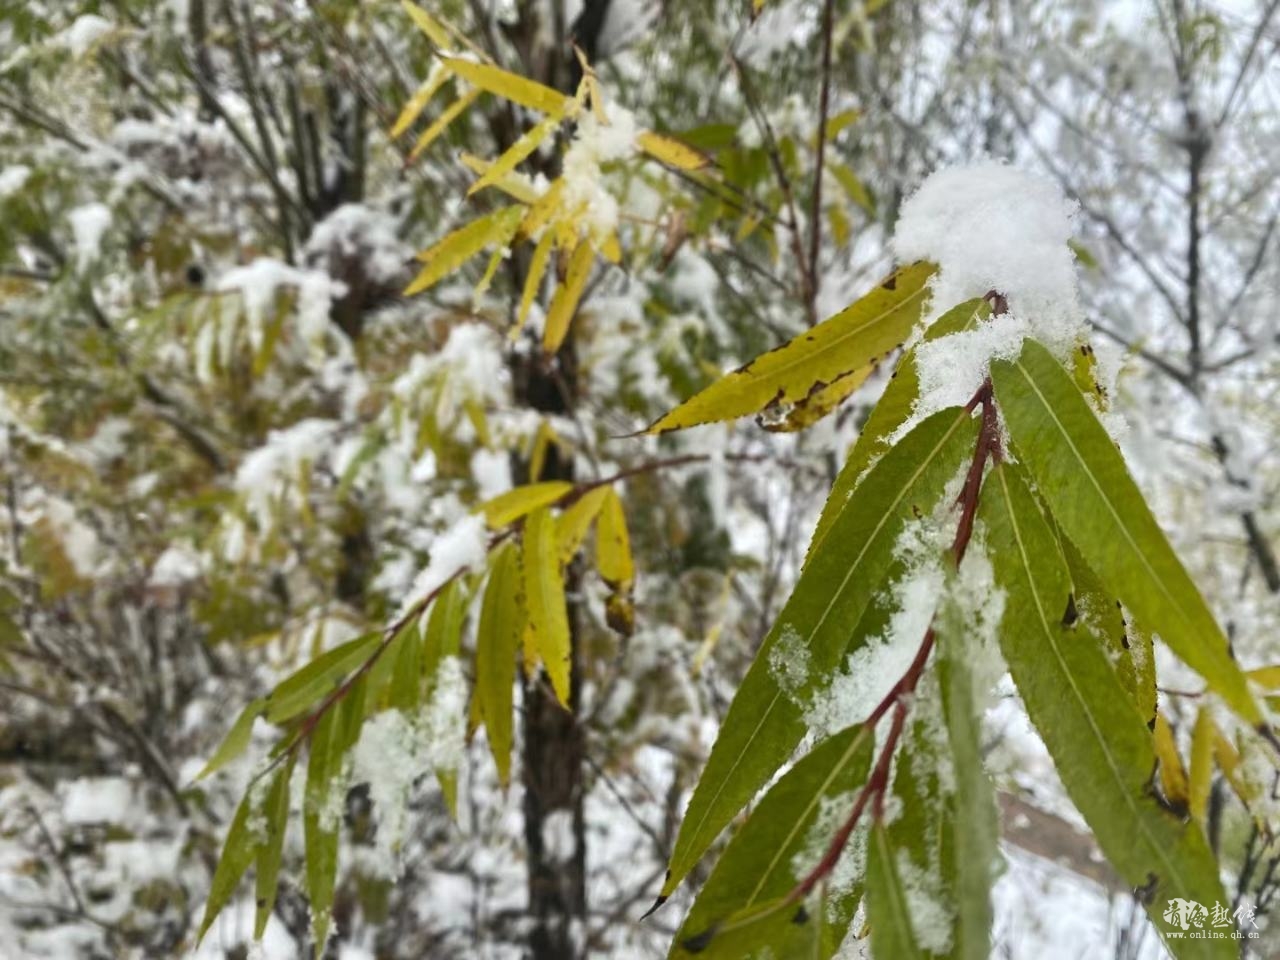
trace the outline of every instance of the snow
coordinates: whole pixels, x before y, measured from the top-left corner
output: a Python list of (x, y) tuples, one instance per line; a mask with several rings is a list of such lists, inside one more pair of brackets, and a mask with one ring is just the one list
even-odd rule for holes
[[(317, 344), (329, 330), (329, 308), (331, 299), (342, 295), (345, 286), (333, 280), (323, 271), (297, 269), (275, 259), (262, 257), (246, 265), (228, 270), (213, 284), (216, 291), (240, 293), (242, 300), (251, 348), (256, 352), (262, 345), (265, 337), (265, 323), (274, 310), (278, 292), (284, 288), (293, 288), (297, 294), (297, 326), (302, 339), (309, 344)], [(230, 343), (224, 339), (220, 353), (225, 362), (230, 358)], [(234, 328), (224, 323), (221, 332), (224, 338), (234, 333)]]
[(70, 26), (58, 36), (57, 40), (70, 51), (74, 57), (80, 58), (87, 52), (104, 36), (113, 29), (113, 24), (104, 18), (95, 14), (84, 14), (76, 19)]
[[(803, 844), (790, 863), (793, 878), (798, 882), (806, 877), (821, 861), (838, 829), (847, 819), (856, 800), (859, 790), (820, 797), (818, 813), (806, 834)], [(840, 900), (865, 878), (867, 850), (867, 820), (863, 818), (850, 836), (837, 864), (825, 881), (825, 888), (830, 898), (828, 908), (833, 914)], [(828, 919), (835, 920), (830, 913)]]
[(412, 256), (412, 250), (399, 239), (395, 220), (389, 215), (362, 204), (349, 203), (340, 206), (314, 227), (304, 250), (307, 264), (323, 268), (337, 258), (361, 261), (366, 278), (377, 284), (395, 283), (404, 272), (406, 263)]
[(137, 812), (133, 785), (123, 777), (103, 777), (99, 778), (81, 778), (66, 783), (63, 795), (63, 820), (69, 824), (101, 824), (124, 825), (132, 822), (133, 814)]
[(598, 244), (608, 238), (617, 227), (619, 219), (619, 202), (603, 183), (602, 167), (606, 164), (633, 156), (638, 128), (633, 114), (619, 106), (610, 103), (605, 110), (607, 122), (602, 122), (590, 113), (581, 118), (574, 138), (563, 158), (562, 175), (564, 186), (563, 200), (566, 209), (575, 210), (581, 234), (590, 237)]
[(82, 271), (99, 258), (102, 238), (112, 221), (111, 210), (105, 205), (98, 202), (92, 202), (72, 209), (67, 216), (72, 229), (77, 269)]
[(942, 888), (940, 877), (914, 863), (906, 850), (898, 850), (897, 855), (897, 868), (907, 902), (907, 911), (917, 943), (930, 953), (944, 955), (949, 952), (952, 940), (953, 915), (947, 895)]
[(4, 199), (22, 189), (31, 175), (30, 167), (19, 164), (6, 167), (0, 174), (0, 199)]
[(202, 564), (200, 556), (185, 543), (175, 543), (167, 548), (157, 559), (153, 566), (148, 583), (153, 587), (178, 587), (199, 578), (202, 572)]
[(506, 451), (480, 448), (472, 456), (470, 464), (471, 473), (477, 484), (479, 500), (486, 501), (512, 489), (513, 484), (511, 472), (510, 456)]
[(281, 430), (271, 431), (263, 445), (246, 456), (237, 470), (235, 484), (237, 491), (242, 494), (248, 511), (257, 521), (260, 529), (269, 529), (272, 525), (274, 502), (291, 491), (296, 499), (298, 478), (304, 466), (315, 463), (330, 447), (339, 425), (335, 421), (309, 418)]
[(483, 565), (487, 556), (488, 542), (485, 520), (482, 514), (467, 514), (435, 539), (431, 546), (429, 565), (418, 574), (401, 606), (401, 613), (406, 612), (437, 590), (462, 569), (474, 569)]
[(548, 814), (542, 823), (542, 841), (545, 854), (549, 860), (559, 863), (568, 863), (574, 858), (576, 847), (573, 811), (566, 809), (557, 809)]
[(1025, 338), (1034, 338), (1065, 359), (1086, 331), (1078, 295), (1074, 255), (1067, 243), (1072, 237), (1077, 208), (1052, 182), (995, 160), (937, 171), (905, 202), (892, 243), (899, 261), (930, 260), (938, 265), (927, 323), (959, 303), (996, 291), (1007, 297), (1008, 313), (979, 324), (976, 329), (917, 345), (916, 363), (921, 392), (912, 416), (894, 436), (900, 438), (925, 417), (946, 407), (965, 404), (985, 379), (992, 359), (1015, 359)]

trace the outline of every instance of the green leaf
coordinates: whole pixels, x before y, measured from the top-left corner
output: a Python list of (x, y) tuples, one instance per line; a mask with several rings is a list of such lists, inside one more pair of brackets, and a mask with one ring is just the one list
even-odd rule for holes
[[(886, 449), (888, 440), (909, 418), (919, 394), (919, 379), (915, 363), (916, 351), (913, 347), (904, 354), (883, 393), (864, 425), (837, 478), (820, 516), (809, 549), (810, 554), (826, 534), (832, 523), (851, 495), (859, 479), (873, 459)], [(972, 329), (990, 314), (991, 307), (985, 300), (975, 299), (961, 304), (947, 312), (929, 327), (922, 339), (927, 342), (947, 335)]]
[(249, 826), (252, 790), (241, 801), (230, 824), (212, 881), (197, 939), (201, 941), (218, 915), (230, 900), (257, 852), (257, 841)]
[(323, 654), (282, 681), (265, 699), (264, 715), (269, 722), (280, 723), (303, 713), (336, 688), (344, 679), (367, 659), (381, 641), (382, 633), (372, 632), (346, 642)]
[(254, 939), (261, 940), (275, 904), (285, 836), (288, 824), (290, 784), (296, 754), (290, 754), (289, 759), (278, 767), (267, 789), (260, 820), (266, 836), (260, 837), (256, 860), (255, 900), (256, 906)]
[[(676, 842), (663, 895), (669, 895), (733, 817), (785, 761), (804, 733), (805, 725), (797, 700), (803, 703), (821, 679), (827, 678), (854, 643), (866, 640), (855, 633), (861, 617), (892, 567), (894, 543), (907, 518), (932, 510), (948, 482), (972, 452), (978, 426), (970, 415), (954, 407), (927, 418), (876, 464), (833, 521), (830, 535), (814, 552), (735, 697), (703, 773), (691, 799)], [(771, 654), (784, 635), (789, 643), (807, 650), (809, 673), (794, 689), (783, 692), (770, 665)]]
[(527, 630), (540, 656), (559, 702), (568, 709), (570, 695), (571, 639), (565, 601), (564, 582), (558, 558), (555, 520), (547, 508), (540, 508), (530, 513), (525, 522), (522, 573), (528, 615)]
[(898, 269), (868, 294), (839, 313), (779, 347), (760, 356), (723, 377), (651, 425), (646, 432), (652, 434), (753, 414), (771, 405), (783, 406), (800, 402), (816, 390), (887, 355), (907, 338), (923, 310), (927, 291), (926, 284), (937, 268), (921, 261)]
[(330, 792), (341, 787), (333, 782), (340, 771), (344, 750), (339, 730), (341, 718), (348, 705), (345, 699), (342, 707), (328, 710), (321, 718), (312, 733), (303, 808), (306, 887), (311, 909), (312, 931), (317, 956), (322, 953), (329, 931), (337, 866), (340, 818), (334, 818), (335, 799)]
[(263, 714), (266, 704), (265, 698), (257, 698), (246, 705), (212, 756), (194, 779), (200, 780), (209, 776), (239, 757), (249, 745), (254, 721)]
[(393, 642), (392, 647), (383, 654), (379, 662), (387, 661), (393, 664), (390, 685), (388, 705), (409, 714), (422, 702), (424, 689), (423, 676), (424, 642), (420, 618), (413, 618), (402, 629)]
[[(1169, 898), (1184, 898), (1207, 904), (1228, 901), (1219, 880), (1217, 865), (1200, 828), (1162, 808), (1148, 787), (1156, 759), (1151, 736), (1141, 715), (1124, 690), (1099, 641), (1079, 620), (1071, 627), (1063, 624), (1072, 585), (1063, 556), (1018, 467), (1006, 463), (990, 471), (982, 492), (979, 515), (986, 526), (986, 544), (997, 580), (1007, 597), (999, 636), (1005, 659), (1031, 719), (1041, 735), (1067, 791), (1118, 874), (1131, 886), (1143, 888), (1148, 911), (1158, 930), (1168, 930), (1161, 917)], [(1165, 939), (1165, 944), (1176, 957), (1234, 957), (1231, 940)]]
[(487, 739), (497, 767), (500, 781), (504, 788), (509, 782), (511, 753), (513, 741), (513, 690), (515, 675), (515, 660), (524, 624), (518, 551), (513, 543), (507, 543), (498, 549), (493, 559), (481, 609), (477, 640), (476, 669), (476, 693), (487, 732)]
[(927, 956), (916, 943), (909, 905), (886, 829), (880, 823), (872, 825), (868, 841), (867, 916), (871, 931), (871, 944), (873, 956), (879, 960), (910, 960)]
[(1117, 449), (1062, 366), (1042, 345), (1028, 340), (1018, 361), (993, 363), (991, 373), (997, 399), (1018, 456), (1026, 466), (1053, 515), (1093, 570), (1112, 588), (1144, 629), (1154, 631), (1247, 722), (1258, 726), (1263, 718), (1220, 628), (1156, 522)]
[[(847, 889), (832, 893), (833, 899), (816, 907), (820, 915), (801, 923), (795, 922), (800, 903), (784, 908), (782, 902), (802, 877), (796, 875), (795, 858), (816, 862), (855, 801), (857, 789), (865, 782), (874, 739), (861, 724), (844, 730), (819, 744), (772, 787), (725, 849), (676, 936), (670, 958), (697, 957), (701, 960), (745, 960), (752, 958), (796, 956), (823, 958), (831, 956), (840, 944), (861, 893), (861, 880)], [(811, 941), (820, 937), (816, 952)], [(687, 947), (702, 945), (695, 953)]]
[(467, 588), (461, 579), (455, 579), (443, 587), (433, 602), (427, 621), (424, 636), (424, 654), (422, 664), (423, 673), (427, 679), (428, 696), (434, 690), (434, 680), (441, 660), (447, 656), (457, 656), (461, 648), (461, 637), (465, 622), (468, 603)]
[(954, 774), (954, 860), (948, 876), (957, 911), (952, 956), (953, 960), (986, 960), (991, 954), (991, 927), (993, 922), (991, 891), (996, 878), (998, 859), (998, 820), (993, 791), (984, 767), (981, 718), (976, 706), (978, 696), (969, 664), (975, 651), (966, 649), (966, 625), (954, 602), (945, 605), (938, 619), (938, 676), (951, 763)]

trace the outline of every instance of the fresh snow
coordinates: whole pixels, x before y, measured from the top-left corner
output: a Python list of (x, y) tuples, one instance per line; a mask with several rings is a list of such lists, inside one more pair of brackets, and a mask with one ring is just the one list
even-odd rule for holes
[(416, 577), (411, 588), (402, 603), (401, 612), (405, 612), (437, 590), (462, 569), (474, 569), (483, 565), (486, 559), (488, 544), (486, 524), (482, 514), (467, 514), (433, 541), (430, 548), (430, 562)]
[(112, 222), (111, 210), (105, 205), (98, 202), (92, 202), (75, 208), (68, 213), (68, 220), (72, 228), (77, 268), (82, 271), (99, 258), (102, 238)]
[(576, 134), (563, 159), (564, 205), (566, 209), (576, 210), (581, 232), (600, 244), (617, 228), (619, 220), (619, 203), (603, 182), (602, 165), (628, 158), (635, 153), (635, 140), (638, 130), (634, 116), (624, 108), (611, 103), (605, 108), (607, 122), (602, 122), (592, 114), (586, 114), (580, 120)]

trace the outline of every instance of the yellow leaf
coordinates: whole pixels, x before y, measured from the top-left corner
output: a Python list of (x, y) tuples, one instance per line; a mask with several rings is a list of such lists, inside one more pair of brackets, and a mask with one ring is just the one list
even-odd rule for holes
[(453, 73), (476, 87), (521, 105), (558, 119), (563, 117), (573, 102), (572, 98), (540, 83), (489, 64), (483, 64), (455, 58), (445, 58), (444, 62)]
[(521, 226), (521, 231), (523, 235), (531, 237), (537, 235), (556, 215), (563, 193), (563, 180), (557, 179), (542, 196), (537, 203), (531, 206)]
[(495, 244), (502, 248), (509, 243), (518, 228), (524, 209), (513, 205), (483, 216), (452, 232), (418, 255), (418, 259), (425, 263), (425, 267), (405, 291), (405, 295), (409, 296), (427, 289), (457, 269), (487, 246)]
[(1161, 786), (1166, 800), (1173, 806), (1185, 809), (1189, 798), (1189, 786), (1186, 772), (1181, 759), (1178, 753), (1172, 730), (1163, 713), (1158, 713), (1153, 733), (1154, 748), (1159, 761), (1159, 774)]
[(391, 139), (395, 139), (402, 135), (414, 122), (439, 90), (450, 78), (450, 73), (439, 64), (435, 64), (426, 80), (405, 105), (389, 134)]
[(459, 99), (450, 104), (419, 138), (407, 157), (411, 161), (415, 159), (433, 143), (456, 118), (470, 106), (479, 95), (479, 91), (469, 90), (461, 95)]
[(556, 128), (560, 122), (559, 118), (548, 117), (526, 132), (505, 152), (490, 167), (467, 191), (467, 196), (471, 196), (488, 186), (498, 184), (514, 171), (516, 167), (535, 151), (538, 147)]
[(1207, 708), (1201, 707), (1193, 731), (1190, 757), (1189, 782), (1189, 808), (1191, 813), (1202, 825), (1205, 823), (1212, 779), (1214, 744), (1218, 732)]
[(752, 15), (753, 19), (759, 16), (767, 2), (767, 0), (752, 0)]
[(608, 488), (600, 487), (589, 491), (563, 511), (557, 522), (557, 556), (561, 566), (567, 565), (578, 551), (592, 523), (600, 512), (608, 492)]
[(637, 136), (636, 143), (646, 153), (663, 163), (674, 168), (687, 171), (699, 170), (711, 164), (710, 158), (688, 145), (676, 139), (649, 131), (644, 131)]
[(545, 463), (547, 451), (553, 442), (558, 443), (559, 439), (554, 429), (546, 419), (542, 419), (536, 433), (530, 458), (529, 473), (529, 482), (535, 482), (540, 479)]
[(1072, 373), (1074, 382), (1083, 393), (1094, 401), (1099, 410), (1106, 411), (1108, 404), (1108, 398), (1105, 390), (1097, 379), (1097, 363), (1096, 356), (1090, 344), (1082, 339), (1073, 351)]
[(524, 523), (523, 574), (528, 617), (525, 643), (536, 650), (546, 670), (557, 698), (567, 709), (569, 705), (571, 662), (571, 639), (565, 603), (564, 583), (556, 552), (556, 523), (549, 510), (543, 506), (529, 514)]
[(508, 784), (513, 736), (513, 689), (516, 649), (522, 635), (525, 617), (522, 600), (518, 554), (514, 544), (507, 543), (497, 550), (492, 559), (488, 584), (484, 595), (477, 634), (476, 673), (476, 697), (488, 734), (487, 738), (498, 770), (499, 780), (504, 787)]
[[(498, 189), (524, 204), (531, 205), (537, 203), (541, 195), (527, 176), (512, 172), (492, 184)], [(465, 166), (478, 175), (486, 174), (492, 167), (493, 163), (465, 152), (460, 158)]]
[(861, 112), (854, 107), (831, 116), (828, 121), (826, 133), (828, 142), (833, 140), (845, 129), (861, 117)]
[(536, 245), (530, 261), (517, 317), (517, 322), (510, 336), (515, 339), (523, 328), (533, 303), (540, 291), (552, 250), (554, 235), (549, 229), (542, 236)]
[(557, 352), (564, 340), (590, 275), (593, 259), (593, 249), (589, 241), (583, 240), (575, 249), (570, 259), (564, 281), (557, 289), (548, 310), (544, 329), (543, 346), (545, 352), (552, 354)]
[(473, 302), (478, 304), (483, 296), (488, 290), (497, 271), (506, 258), (507, 252), (504, 246), (494, 251), (486, 268), (485, 272), (473, 291)]
[(795, 404), (809, 397), (815, 387), (829, 384), (883, 358), (907, 338), (920, 317), (927, 293), (926, 285), (936, 269), (932, 264), (920, 262), (902, 267), (855, 303), (780, 347), (766, 353), (725, 376), (656, 421), (645, 432), (655, 434), (709, 422), (721, 421), (759, 412), (770, 405)]
[(826, 207), (828, 219), (836, 245), (840, 250), (846, 247), (851, 237), (851, 226), (842, 206), (837, 204), (831, 204)]
[(620, 243), (617, 232), (613, 230), (605, 239), (601, 246), (600, 251), (601, 255), (609, 262), (616, 265), (621, 263), (622, 253)]
[(1215, 730), (1214, 745), (1214, 756), (1218, 766), (1228, 783), (1246, 808), (1252, 811), (1252, 806), (1257, 797), (1257, 789), (1243, 776), (1241, 768), (1242, 762), (1241, 755), (1220, 731)]
[(1268, 690), (1275, 690), (1280, 689), (1280, 666), (1268, 666), (1247, 671), (1246, 676), (1251, 680)]
[(597, 566), (602, 577), (614, 590), (627, 589), (634, 579), (634, 567), (624, 509), (621, 500), (615, 491), (609, 486), (603, 502), (597, 526)]
[(441, 49), (449, 49), (451, 45), (448, 33), (444, 27), (423, 9), (408, 0), (402, 0), (402, 6), (415, 23), (428, 37), (434, 45)]
[(793, 432), (805, 429), (829, 414), (851, 394), (862, 385), (878, 365), (870, 364), (838, 378), (829, 384), (815, 384), (808, 396), (784, 408), (765, 408), (760, 417), (760, 425), (772, 432)]
[(563, 481), (549, 481), (521, 486), (493, 498), (480, 506), (479, 511), (483, 513), (490, 529), (497, 529), (505, 526), (539, 508), (548, 506), (560, 500), (574, 489), (574, 484)]

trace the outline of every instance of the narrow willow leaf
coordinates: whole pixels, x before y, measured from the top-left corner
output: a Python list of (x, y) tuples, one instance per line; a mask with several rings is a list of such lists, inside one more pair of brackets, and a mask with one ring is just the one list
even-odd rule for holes
[(250, 820), (252, 790), (242, 800), (231, 821), (211, 884), (197, 940), (202, 940), (216, 918), (229, 901), (256, 855), (257, 841), (249, 826)]
[(926, 284), (937, 268), (921, 261), (898, 269), (869, 293), (839, 313), (783, 345), (760, 356), (717, 381), (652, 424), (646, 432), (652, 434), (754, 414), (771, 405), (793, 404), (807, 397), (817, 384), (826, 384), (884, 357), (906, 339), (921, 315), (927, 292)]
[(947, 605), (939, 619), (938, 645), (939, 651), (938, 675), (955, 789), (951, 802), (954, 808), (954, 860), (947, 878), (957, 909), (952, 960), (987, 960), (991, 954), (991, 928), (993, 921), (991, 893), (996, 877), (998, 858), (998, 819), (992, 787), (984, 767), (981, 717), (977, 710), (973, 676), (969, 668), (971, 654), (966, 648), (965, 620), (953, 604)]
[(426, 266), (404, 292), (405, 297), (427, 290), (441, 279), (451, 274), (487, 246), (505, 247), (514, 235), (523, 216), (523, 208), (514, 204), (481, 217), (450, 233), (417, 256)]
[[(768, 957), (830, 957), (839, 946), (861, 894), (861, 878), (846, 889), (836, 892), (803, 923), (795, 923), (800, 903), (783, 909), (779, 904), (803, 877), (796, 872), (811, 869), (821, 856), (833, 832), (851, 808), (869, 768), (873, 738), (861, 724), (846, 729), (817, 745), (771, 788), (724, 851), (677, 934), (669, 955), (672, 960), (695, 956), (701, 960), (745, 960)], [(704, 945), (695, 954), (685, 944)]]
[(543, 348), (546, 353), (555, 354), (563, 343), (590, 276), (594, 255), (593, 247), (589, 241), (583, 239), (574, 250), (570, 258), (564, 280), (556, 290), (549, 305), (544, 327)]
[(1204, 828), (1206, 820), (1212, 781), (1214, 745), (1217, 733), (1210, 711), (1204, 707), (1200, 708), (1193, 731), (1189, 769), (1189, 808), (1192, 815)]
[(493, 163), (489, 170), (471, 185), (467, 192), (468, 198), (487, 187), (500, 183), (537, 149), (558, 127), (560, 122), (558, 118), (551, 117), (542, 121), (527, 131)]
[(212, 756), (197, 775), (196, 780), (204, 779), (239, 757), (249, 745), (254, 721), (263, 714), (266, 704), (265, 698), (257, 698), (246, 705)]
[(563, 117), (573, 103), (573, 99), (547, 86), (517, 74), (512, 73), (490, 64), (478, 63), (457, 58), (446, 57), (442, 60), (449, 70), (474, 86), (530, 109), (558, 118)]
[(605, 487), (605, 495), (597, 525), (597, 562), (600, 575), (614, 589), (624, 589), (630, 586), (634, 579), (634, 564), (622, 501), (612, 487)]
[(1159, 775), (1162, 791), (1166, 800), (1177, 809), (1183, 811), (1187, 810), (1189, 799), (1189, 784), (1187, 774), (1180, 756), (1172, 729), (1163, 713), (1158, 712), (1153, 729), (1153, 745), (1159, 764)]
[(381, 641), (381, 632), (372, 632), (346, 642), (323, 654), (285, 679), (265, 697), (264, 716), (269, 722), (280, 723), (303, 713), (332, 691), (370, 656)]
[[(493, 184), (496, 188), (527, 206), (537, 203), (542, 194), (528, 177), (512, 171)], [(459, 159), (470, 170), (478, 175), (484, 175), (492, 169), (493, 162), (464, 152)]]
[(528, 515), (524, 525), (523, 579), (527, 610), (527, 630), (546, 670), (558, 700), (568, 709), (569, 704), (571, 660), (571, 640), (565, 602), (564, 583), (556, 551), (555, 520), (547, 508), (539, 508)]
[(409, 129), (435, 95), (450, 78), (450, 72), (436, 65), (432, 70), (427, 79), (419, 88), (405, 105), (389, 133), (391, 139), (396, 139)]
[(608, 493), (607, 488), (599, 487), (586, 493), (570, 506), (562, 512), (557, 522), (556, 538), (557, 542), (556, 549), (561, 566), (566, 566), (578, 551), (592, 523), (601, 511)]
[(840, 163), (831, 163), (830, 169), (833, 175), (851, 201), (861, 208), (868, 214), (874, 216), (875, 212), (875, 203), (871, 194), (865, 185), (847, 165)]
[(691, 171), (703, 169), (711, 163), (711, 159), (694, 148), (674, 138), (649, 131), (643, 131), (636, 136), (636, 144), (641, 150), (663, 163), (680, 170)]
[(815, 384), (809, 395), (782, 410), (780, 416), (774, 417), (768, 407), (760, 416), (760, 425), (771, 432), (794, 432), (806, 429), (832, 412), (850, 395), (862, 385), (876, 368), (877, 364), (870, 364), (840, 377), (828, 384)]
[(421, 704), (424, 691), (423, 674), (424, 644), (422, 627), (419, 619), (415, 618), (400, 631), (393, 644), (394, 649), (388, 649), (378, 661), (392, 663), (392, 672), (390, 676), (388, 706), (410, 714)]
[(341, 769), (343, 752), (339, 729), (339, 720), (346, 707), (345, 700), (343, 706), (326, 712), (317, 723), (310, 740), (308, 765), (303, 807), (303, 820), (305, 844), (305, 881), (311, 912), (313, 938), (317, 954), (321, 954), (327, 941), (337, 866), (340, 819), (334, 814), (337, 798), (330, 795), (342, 785), (333, 783)]
[[(800, 706), (854, 645), (866, 640), (857, 630), (863, 614), (893, 565), (893, 545), (908, 518), (932, 510), (947, 483), (972, 453), (978, 427), (970, 415), (954, 407), (928, 417), (874, 465), (856, 493), (834, 519), (829, 537), (815, 550), (732, 702), (700, 780), (692, 796), (676, 842), (663, 895), (670, 895), (731, 819), (786, 760), (804, 733), (805, 725)], [(808, 676), (784, 692), (770, 662), (780, 642), (800, 654), (807, 650)]]
[(1062, 366), (1042, 345), (1028, 340), (1018, 361), (993, 363), (991, 373), (999, 405), (1017, 453), (1058, 522), (1091, 567), (1111, 586), (1142, 628), (1153, 631), (1251, 725), (1262, 724), (1262, 716), (1211, 612), (1170, 546), (1127, 469), (1121, 455)]
[(401, 0), (402, 6), (415, 23), (437, 48), (444, 50), (450, 49), (450, 42), (449, 35), (446, 29), (428, 13), (410, 0)]
[(432, 145), (450, 125), (459, 116), (478, 98), (480, 91), (476, 90), (469, 90), (448, 106), (420, 136), (409, 153), (408, 160), (413, 161)]
[(504, 787), (509, 783), (511, 754), (513, 739), (513, 688), (515, 676), (515, 658), (524, 623), (518, 552), (512, 543), (501, 545), (493, 557), (480, 615), (477, 639), (476, 670), (476, 696), (487, 732), (487, 739), (497, 767), (500, 782)]
[(1221, 732), (1215, 729), (1214, 744), (1214, 758), (1225, 779), (1246, 809), (1252, 812), (1259, 793), (1257, 786), (1243, 776), (1242, 761), (1240, 754)]
[[(986, 546), (997, 580), (1007, 597), (999, 636), (1005, 659), (1031, 719), (1043, 739), (1070, 797), (1092, 830), (1104, 854), (1127, 884), (1143, 889), (1148, 911), (1158, 930), (1169, 930), (1161, 915), (1171, 897), (1204, 903), (1229, 902), (1218, 878), (1217, 864), (1197, 823), (1179, 818), (1160, 805), (1147, 786), (1156, 759), (1151, 735), (1132, 700), (1127, 697), (1099, 642), (1077, 623), (1073, 626), (1063, 624), (1071, 587), (1067, 569), (1054, 537), (1017, 467), (1007, 463), (992, 469), (983, 487), (979, 515), (986, 526)], [(1231, 941), (1165, 938), (1165, 946), (1177, 957), (1233, 957)]]
[[(836, 480), (818, 521), (809, 551), (810, 555), (829, 530), (834, 519), (843, 508), (860, 478), (874, 458), (885, 451), (888, 439), (908, 421), (919, 394), (919, 380), (915, 362), (915, 350), (911, 349), (903, 356), (878, 402), (865, 423)], [(950, 310), (929, 327), (922, 339), (931, 341), (948, 334), (970, 330), (990, 314), (990, 306), (984, 300), (976, 299), (961, 304)]]
[(256, 858), (255, 899), (255, 939), (260, 940), (265, 932), (268, 921), (274, 909), (289, 813), (290, 783), (296, 754), (290, 754), (289, 760), (278, 767), (267, 789), (260, 818), (260, 829), (266, 833), (260, 837)]
[(529, 312), (541, 289), (553, 248), (554, 232), (546, 230), (536, 245), (532, 255), (523, 290), (516, 324), (512, 331), (512, 338), (516, 337), (523, 328), (527, 320)]
[(895, 855), (885, 828), (877, 822), (871, 829), (868, 843), (867, 916), (871, 931), (872, 954), (878, 960), (910, 960), (927, 956), (916, 943), (909, 903), (895, 859)]
[(562, 499), (574, 489), (574, 484), (563, 481), (546, 481), (518, 487), (497, 496), (482, 504), (479, 510), (484, 513), (487, 524), (492, 529), (499, 529), (523, 517), (536, 508), (552, 505)]

